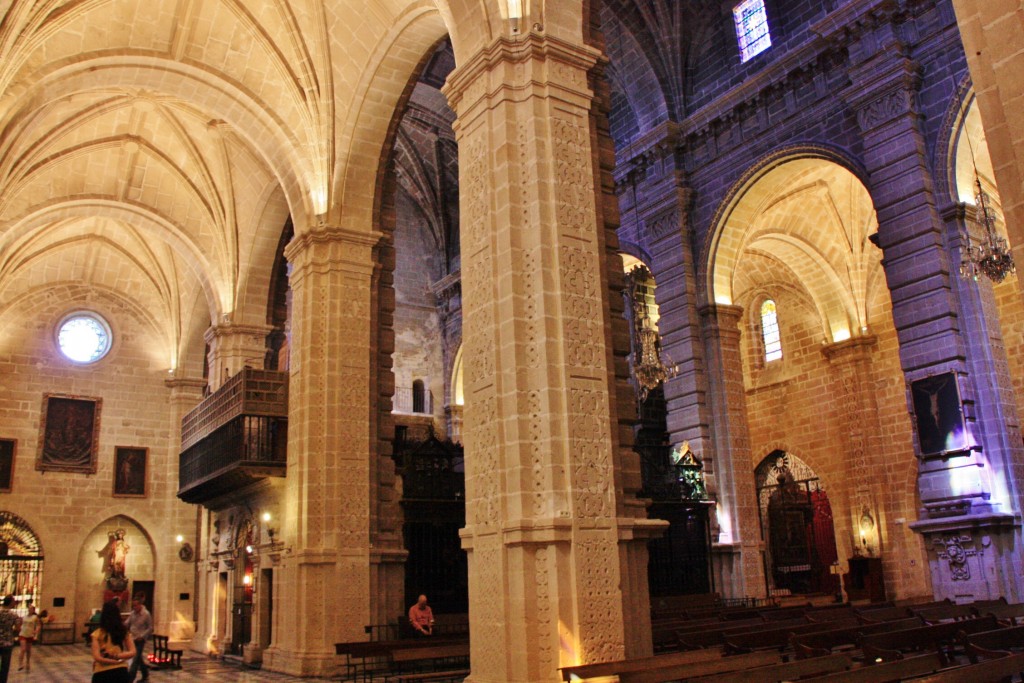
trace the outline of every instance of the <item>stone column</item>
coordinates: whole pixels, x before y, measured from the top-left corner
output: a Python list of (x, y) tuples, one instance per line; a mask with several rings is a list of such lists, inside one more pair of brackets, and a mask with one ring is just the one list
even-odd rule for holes
[(747, 412), (742, 360), (740, 324), (743, 314), (741, 307), (713, 303), (700, 309), (705, 334), (707, 367), (713, 369), (708, 378), (713, 418), (712, 422), (718, 463), (717, 469), (718, 477), (717, 511), (720, 527), (719, 545), (716, 555), (716, 587), (729, 595), (759, 597), (766, 596), (763, 556), (764, 544), (761, 538)]
[[(832, 368), (833, 395), (839, 397), (845, 407), (838, 429), (844, 439), (835, 445), (844, 453), (842, 473), (842, 488), (835, 491), (828, 490), (838, 537), (846, 539), (843, 555), (879, 556), (882, 537), (878, 529), (880, 518), (874, 487), (882, 480), (873, 474), (885, 465), (875, 459), (880, 451), (881, 433), (874, 387), (873, 355), (877, 347), (877, 338), (873, 336), (858, 336), (849, 340), (823, 346), (822, 352)], [(900, 515), (888, 514), (886, 519), (892, 519)], [(862, 521), (866, 513), (871, 522)], [(898, 497), (886, 495), (885, 499)], [(845, 511), (839, 505), (844, 503)]]
[(227, 379), (236, 374), (246, 366), (259, 369), (263, 369), (267, 348), (266, 337), (275, 329), (268, 325), (242, 325), (225, 322), (210, 327), (203, 336), (209, 348), (208, 362), (209, 368), (209, 382), (211, 391), (216, 391)]
[[(200, 539), (196, 537), (196, 507), (182, 502), (172, 495), (167, 497), (166, 519), (171, 521), (168, 537), (155, 540), (169, 559), (167, 563), (158, 563), (158, 574), (167, 573), (158, 577), (155, 601), (160, 607), (157, 624), (160, 633), (167, 633), (172, 640), (191, 640), (195, 634), (197, 625), (193, 617), (193, 605), (198, 603), (199, 582), (196, 553)], [(159, 473), (153, 472), (150, 476), (159, 476), (172, 491), (177, 491), (182, 418), (201, 401), (206, 380), (177, 377), (164, 382), (169, 391), (170, 419), (170, 452)], [(178, 534), (183, 535), (183, 541), (193, 549), (193, 560), (184, 562), (177, 554), (181, 546), (175, 539)], [(187, 603), (178, 599), (181, 593), (189, 593), (190, 599)], [(151, 466), (156, 470), (158, 459), (151, 459)]]
[(617, 402), (614, 365), (605, 227), (598, 215), (601, 181), (588, 73), (599, 57), (596, 51), (535, 33), (498, 40), (467, 61), (450, 77), (446, 92), (458, 117), (460, 171), (467, 516), (462, 542), (469, 555), (472, 682), (499, 683), (557, 680), (557, 667), (641, 655), (650, 651), (649, 609), (646, 581), (646, 533), (664, 524), (645, 520), (630, 493), (639, 487), (638, 467), (625, 474)]
[(263, 654), (266, 668), (296, 675), (327, 675), (337, 666), (333, 643), (366, 638), (362, 627), (370, 622), (372, 600), (370, 566), (371, 464), (377, 444), (376, 429), (368, 418), (372, 409), (371, 388), (376, 378), (375, 337), (372, 333), (371, 290), (377, 235), (328, 226), (319, 226), (298, 234), (284, 252), (293, 267), (291, 285), (293, 297), (287, 473), (278, 534), (274, 538), (283, 545), (279, 568), (275, 572), (275, 599), (282, 608), (275, 610), (275, 641)]
[(880, 22), (851, 45), (851, 85), (842, 95), (856, 113), (864, 143), (863, 157), (879, 223), (878, 242), (884, 253), (883, 263), (893, 305), (893, 317), (900, 344), (900, 359), (908, 384), (908, 404), (913, 419), (912, 383), (933, 376), (948, 376), (956, 386), (968, 436), (964, 446), (942, 453), (922, 453), (918, 444), (918, 485), (923, 509), (912, 528), (922, 534), (929, 555), (935, 596), (979, 599), (1002, 596), (1019, 600), (1022, 582), (1006, 561), (1020, 545), (1019, 501), (1008, 493), (1018, 489), (1013, 463), (1022, 457), (1019, 433), (1006, 437), (1007, 415), (1015, 414), (1015, 407), (1007, 404), (1009, 376), (999, 372), (991, 356), (992, 337), (976, 306), (970, 304), (974, 284), (960, 279), (935, 198), (918, 103), (921, 72), (900, 40), (894, 23)]

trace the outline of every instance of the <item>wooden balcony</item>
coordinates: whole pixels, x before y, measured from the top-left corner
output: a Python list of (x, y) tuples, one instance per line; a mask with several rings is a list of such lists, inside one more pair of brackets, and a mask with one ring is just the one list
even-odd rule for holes
[(190, 503), (206, 504), (228, 493), (239, 491), (268, 477), (284, 477), (286, 472), (288, 381), (286, 373), (246, 368), (232, 378), (182, 419), (182, 451), (179, 457), (179, 498)]

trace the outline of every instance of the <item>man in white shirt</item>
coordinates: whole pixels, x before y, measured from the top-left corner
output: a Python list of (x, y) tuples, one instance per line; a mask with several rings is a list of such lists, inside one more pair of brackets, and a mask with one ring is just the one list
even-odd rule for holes
[(149, 671), (143, 651), (146, 641), (153, 633), (152, 618), (144, 603), (145, 595), (137, 594), (133, 597), (132, 609), (125, 621), (135, 645), (136, 653), (128, 672), (128, 678), (130, 682), (135, 680), (136, 673), (141, 670), (141, 680), (146, 681), (149, 675)]

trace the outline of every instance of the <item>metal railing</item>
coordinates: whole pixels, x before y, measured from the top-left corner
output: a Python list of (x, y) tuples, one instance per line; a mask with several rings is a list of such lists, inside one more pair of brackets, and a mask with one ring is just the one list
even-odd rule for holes
[(394, 396), (392, 412), (404, 414), (426, 414), (428, 415), (433, 413), (433, 397), (431, 392), (425, 389), (419, 394), (411, 387), (396, 387)]

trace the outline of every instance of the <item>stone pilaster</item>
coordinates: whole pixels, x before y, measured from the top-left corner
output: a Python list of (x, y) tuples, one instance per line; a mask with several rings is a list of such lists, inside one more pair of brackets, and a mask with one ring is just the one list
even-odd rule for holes
[(846, 499), (830, 494), (837, 534), (841, 538), (845, 537), (846, 543), (841, 545), (843, 555), (880, 556), (882, 535), (879, 530), (880, 517), (875, 492), (881, 479), (875, 474), (884, 464), (874, 460), (881, 451), (881, 428), (874, 384), (873, 356), (877, 348), (877, 339), (873, 336), (858, 336), (848, 340), (827, 345), (821, 349), (832, 368), (833, 395), (841, 398), (844, 409), (838, 429), (844, 439), (836, 446), (845, 453), (841, 492)]
[(293, 268), (290, 282), (293, 296), (287, 476), (276, 541), (283, 544), (279, 568), (275, 569), (275, 601), (288, 608), (275, 610), (275, 641), (262, 655), (268, 668), (298, 675), (328, 675), (336, 665), (334, 642), (364, 639), (363, 625), (370, 623), (374, 596), (371, 590), (371, 463), (375, 462), (376, 428), (367, 418), (373, 408), (370, 387), (375, 385), (377, 368), (371, 309), (376, 235), (320, 225), (296, 236), (285, 252)]
[(275, 329), (268, 325), (241, 325), (228, 322), (224, 322), (207, 328), (204, 338), (209, 348), (208, 361), (210, 390), (215, 391), (229, 378), (242, 370), (246, 366), (258, 369), (263, 369), (267, 348), (266, 337)]
[(936, 596), (978, 599), (1003, 595), (1014, 600), (1020, 596), (1020, 581), (1006, 561), (1020, 532), (1019, 517), (1009, 491), (1016, 489), (1011, 462), (1021, 457), (1019, 431), (1015, 432), (1013, 445), (1006, 433), (1006, 415), (1015, 414), (1007, 375), (1001, 375), (992, 353), (992, 335), (981, 302), (972, 303), (977, 288), (958, 277), (947, 230), (937, 209), (917, 100), (921, 79), (920, 67), (910, 58), (894, 24), (884, 22), (862, 36), (851, 48), (851, 86), (842, 94), (856, 114), (864, 142), (863, 157), (879, 222), (878, 242), (884, 253), (883, 263), (893, 305), (893, 316), (900, 344), (900, 359), (908, 384), (908, 404), (914, 416), (910, 387), (918, 380), (948, 373), (957, 386), (967, 434), (965, 447), (940, 454), (919, 453), (918, 485), (922, 506), (919, 520), (910, 526), (922, 534), (930, 559), (933, 586)]
[(744, 309), (736, 306), (713, 304), (700, 309), (706, 342), (705, 346), (713, 419), (715, 450), (718, 456), (717, 471), (717, 510), (720, 532), (714, 555), (717, 588), (729, 596), (764, 596), (766, 592), (759, 523), (743, 374), (740, 325)]
[(467, 61), (450, 77), (446, 92), (458, 116), (460, 171), (467, 521), (462, 540), (469, 556), (472, 682), (555, 681), (558, 667), (639, 655), (650, 649), (645, 544), (647, 533), (664, 525), (643, 519), (629, 492), (639, 486), (622, 472), (617, 400), (612, 346), (605, 227), (597, 212), (602, 190), (588, 73), (599, 57), (593, 50), (533, 33), (497, 41)]
[[(165, 519), (173, 520), (172, 533), (165, 538), (153, 539), (169, 558), (167, 562), (157, 564), (167, 576), (158, 576), (155, 604), (173, 606), (157, 616), (157, 627), (175, 641), (192, 640), (197, 628), (193, 605), (198, 604), (199, 577), (197, 571), (196, 549), (198, 544), (196, 518), (198, 507), (184, 503), (171, 495), (166, 497), (167, 505)], [(171, 455), (161, 466), (166, 468), (166, 480), (175, 492), (178, 485), (178, 471), (182, 418), (201, 401), (206, 380), (177, 377), (164, 381), (169, 390)], [(175, 538), (179, 534), (193, 548), (193, 559), (189, 561), (180, 560), (178, 553), (181, 546)], [(178, 599), (183, 592), (191, 597), (187, 603)], [(157, 461), (152, 461), (151, 467), (157, 466)]]

